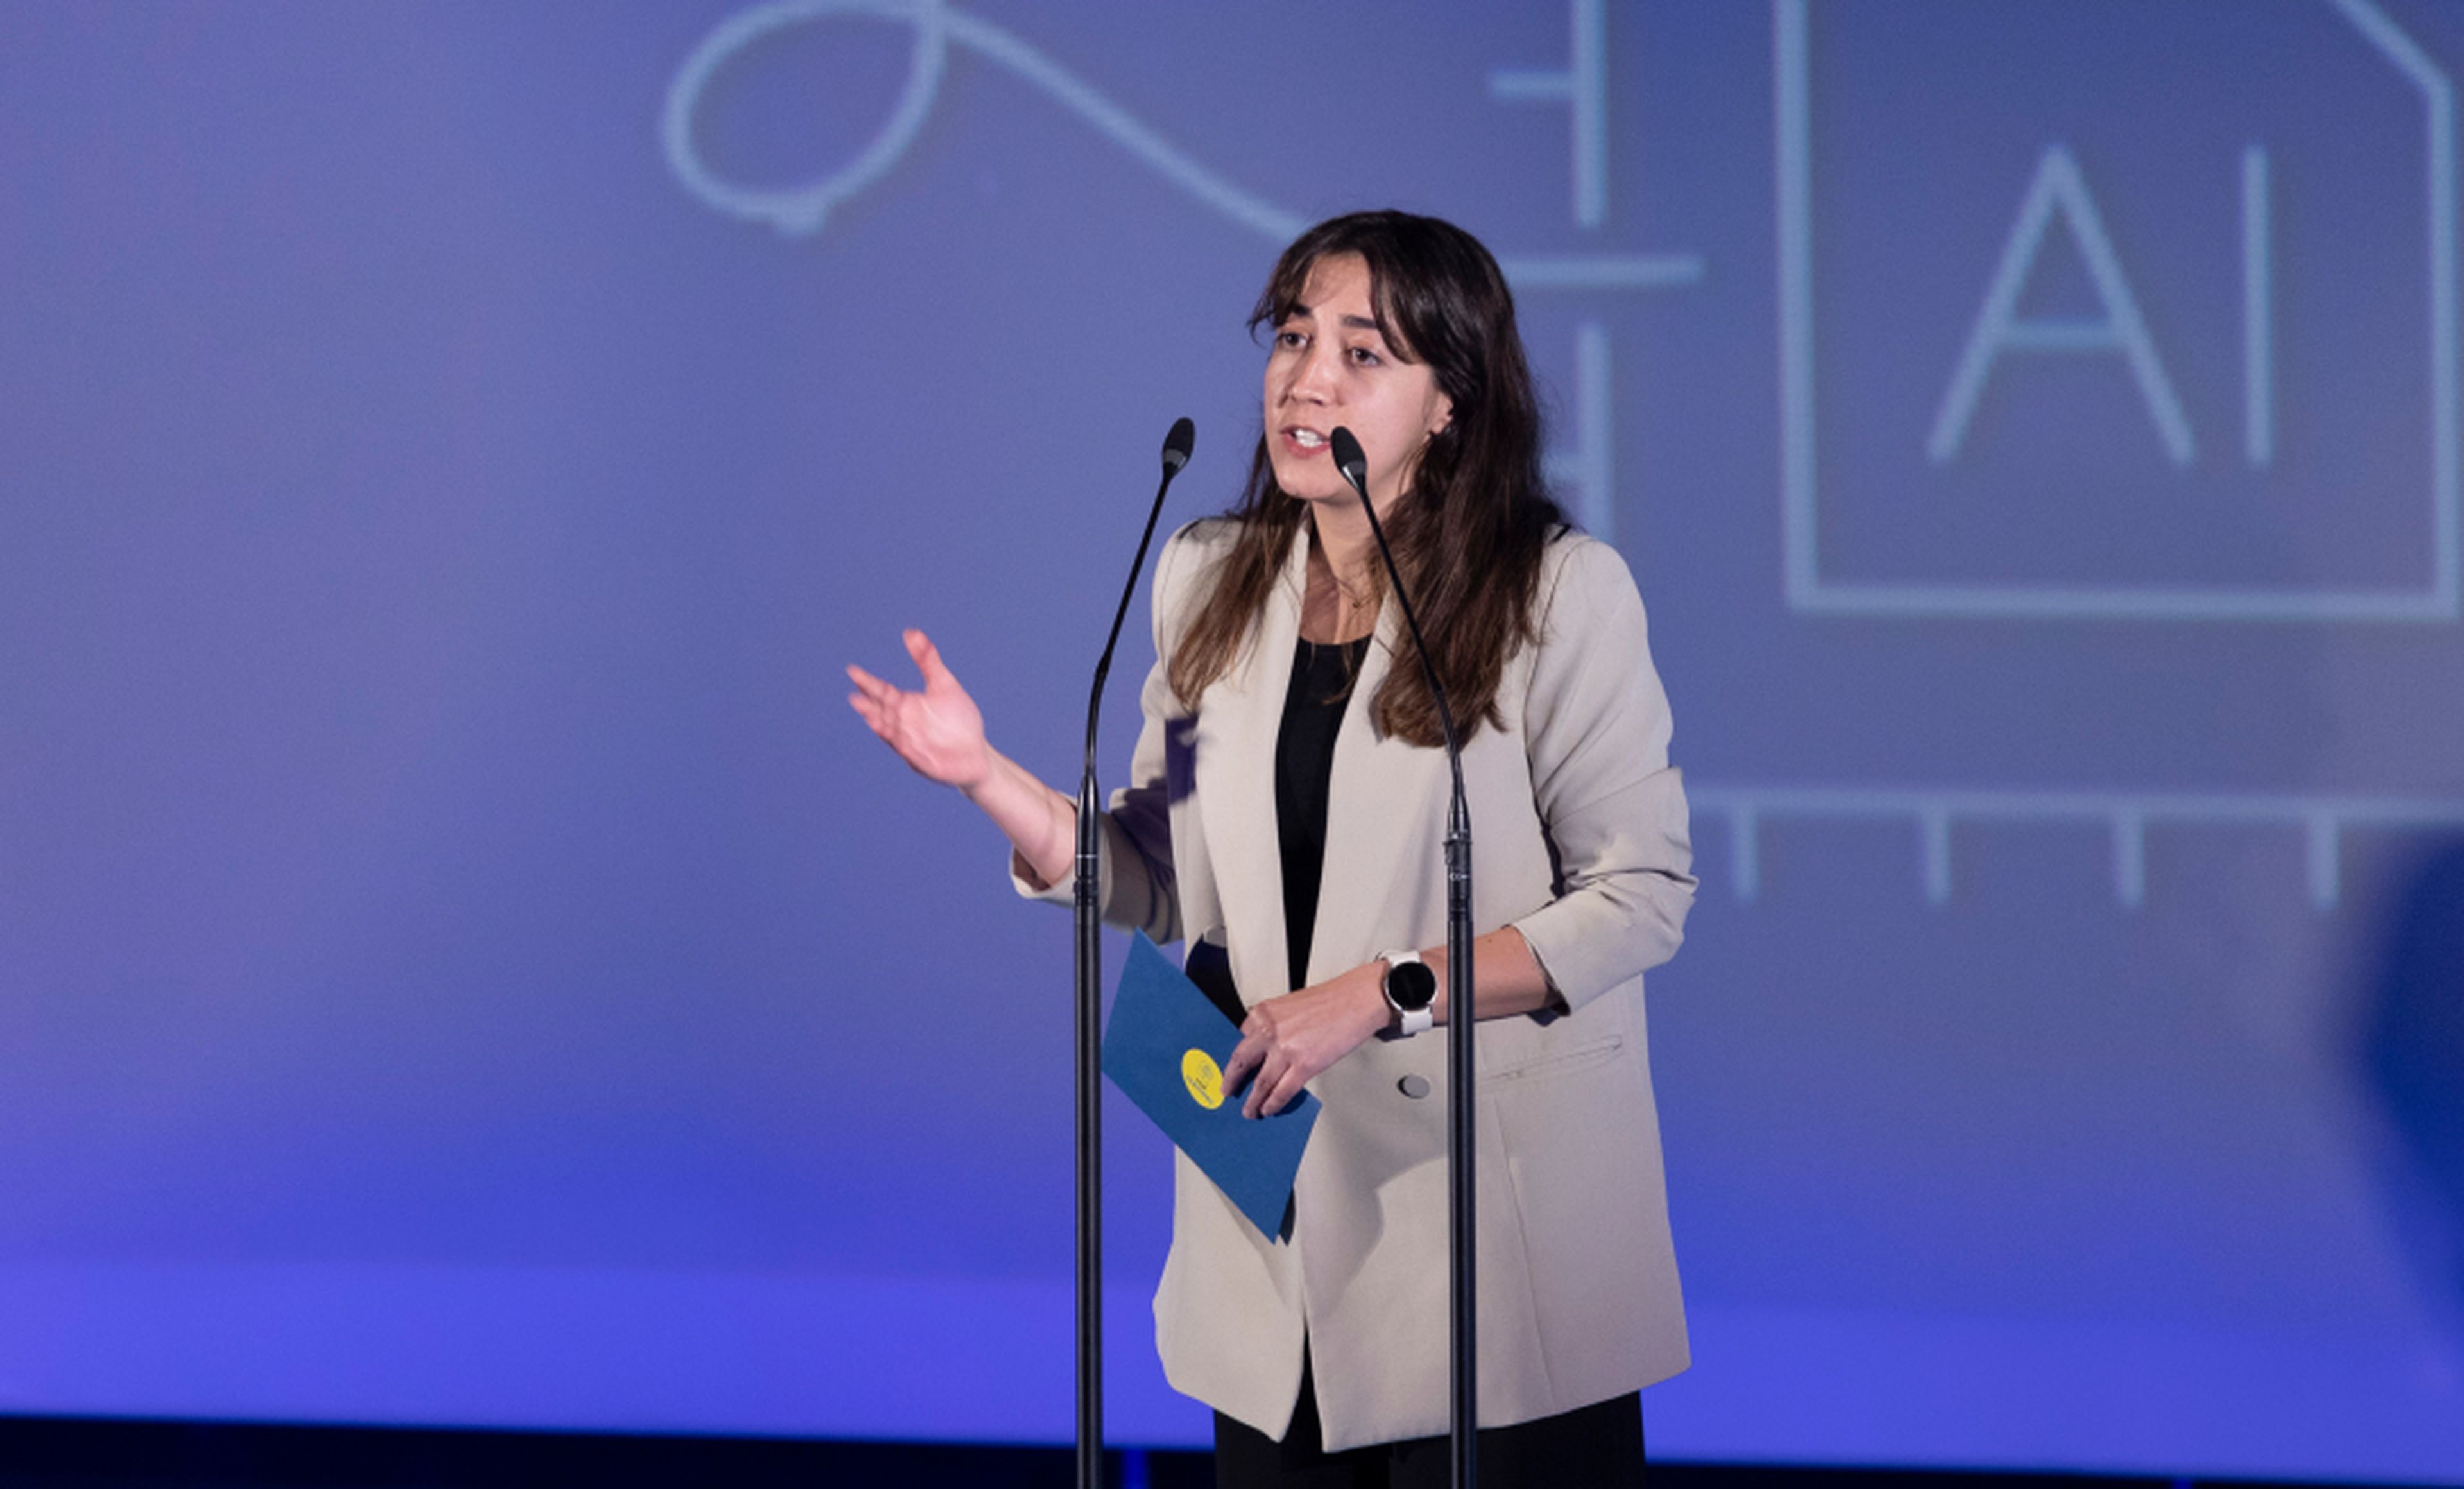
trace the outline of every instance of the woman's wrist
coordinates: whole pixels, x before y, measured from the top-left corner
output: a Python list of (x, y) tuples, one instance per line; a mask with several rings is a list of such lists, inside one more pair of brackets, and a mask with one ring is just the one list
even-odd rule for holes
[(997, 790), (1004, 784), (1002, 767), (1009, 762), (987, 743), (983, 747), (980, 767), (968, 779), (952, 778), (950, 784), (971, 802), (980, 807), (986, 807), (985, 792)]
[(1362, 1021), (1367, 1030), (1364, 1039), (1383, 1033), (1395, 1026), (1395, 1012), (1386, 995), (1384, 984), (1389, 965), (1381, 958), (1365, 964), (1355, 971), (1360, 975), (1359, 1006)]
[(1044, 889), (1068, 873), (1075, 843), (1075, 805), (988, 744), (986, 768), (979, 780), (957, 789), (990, 818), (1009, 839), (1020, 863), (1029, 871), (1026, 877)]

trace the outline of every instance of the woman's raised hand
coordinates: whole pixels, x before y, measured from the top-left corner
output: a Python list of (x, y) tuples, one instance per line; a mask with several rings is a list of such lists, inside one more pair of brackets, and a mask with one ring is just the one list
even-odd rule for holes
[(918, 775), (959, 789), (993, 820), (1018, 852), (1018, 869), (1033, 887), (1052, 885), (1069, 872), (1075, 838), (1075, 805), (989, 745), (979, 709), (944, 664), (936, 649), (921, 631), (906, 630), (903, 641), (922, 676), (922, 691), (902, 690), (851, 664), (847, 670), (857, 690), (849, 695), (849, 705)]
[(902, 638), (922, 677), (921, 692), (902, 690), (851, 664), (846, 669), (856, 689), (847, 699), (852, 708), (912, 768), (928, 779), (970, 792), (982, 784), (993, 768), (994, 755), (987, 743), (982, 718), (978, 706), (942, 661), (936, 648), (921, 631), (909, 628)]

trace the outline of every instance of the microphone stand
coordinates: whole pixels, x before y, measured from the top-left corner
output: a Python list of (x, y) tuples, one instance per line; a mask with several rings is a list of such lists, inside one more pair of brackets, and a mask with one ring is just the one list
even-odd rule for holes
[(1390, 548), (1365, 487), (1366, 456), (1349, 429), (1338, 427), (1330, 434), (1337, 469), (1360, 500), (1392, 589), (1402, 611), (1438, 712), (1452, 780), (1444, 850), (1447, 882), (1448, 1226), (1450, 1287), (1450, 1455), (1453, 1489), (1475, 1489), (1477, 1477), (1476, 1219), (1475, 1193), (1471, 835), (1458, 734), (1441, 686)]
[(1085, 763), (1077, 800), (1074, 887), (1075, 943), (1075, 1115), (1076, 1482), (1080, 1489), (1102, 1489), (1104, 1442), (1102, 1354), (1100, 996), (1101, 966), (1099, 878), (1100, 802), (1096, 773), (1097, 732), (1102, 697), (1119, 634), (1169, 486), (1190, 458), (1195, 439), (1194, 422), (1184, 416), (1172, 427), (1161, 455), (1162, 474), (1131, 572), (1094, 674), (1088, 713)]

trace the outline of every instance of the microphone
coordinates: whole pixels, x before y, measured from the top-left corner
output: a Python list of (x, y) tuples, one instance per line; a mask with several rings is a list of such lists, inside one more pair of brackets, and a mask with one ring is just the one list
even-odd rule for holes
[(1440, 717), (1442, 737), (1454, 773), (1458, 802), (1462, 791), (1460, 754), (1455, 728), (1441, 681), (1424, 642), (1397, 567), (1365, 487), (1366, 456), (1357, 439), (1347, 427), (1338, 426), (1331, 433), (1331, 443), (1337, 471), (1358, 496), (1393, 589), (1398, 600)]
[(1364, 451), (1347, 427), (1338, 426), (1332, 433), (1331, 443), (1334, 459), (1340, 474), (1361, 498), (1365, 508), (1369, 503), (1365, 488), (1366, 458)]
[(1447, 885), (1448, 1086), (1448, 1214), (1450, 1279), (1450, 1351), (1449, 1408), (1453, 1484), (1472, 1486), (1478, 1474), (1473, 1446), (1478, 1419), (1474, 1104), (1475, 1084), (1472, 955), (1472, 844), (1459, 740), (1441, 684), (1365, 484), (1366, 459), (1360, 443), (1348, 428), (1336, 427), (1330, 435), (1337, 472), (1359, 498), (1395, 596), (1400, 605), (1440, 720), (1452, 781), (1444, 847)]
[[(1168, 488), (1192, 456), (1196, 435), (1194, 421), (1185, 415), (1175, 422), (1165, 439), (1160, 456), (1161, 477), (1137, 549), (1137, 553), (1097, 666), (1089, 702), (1086, 753), (1086, 778), (1091, 782), (1094, 772), (1097, 727), (1102, 694), (1122, 627)], [(1082, 837), (1087, 829), (1081, 824)]]
[(1077, 1483), (1086, 1489), (1101, 1486), (1103, 1466), (1102, 1266), (1100, 1026), (1101, 956), (1099, 889), (1100, 801), (1096, 767), (1099, 711), (1117, 640), (1169, 486), (1192, 456), (1195, 439), (1195, 422), (1185, 416), (1175, 422), (1161, 449), (1161, 476), (1133, 566), (1095, 672), (1088, 711), (1085, 767), (1078, 794), (1074, 867), (1074, 1085), (1076, 1157), (1075, 1232)]

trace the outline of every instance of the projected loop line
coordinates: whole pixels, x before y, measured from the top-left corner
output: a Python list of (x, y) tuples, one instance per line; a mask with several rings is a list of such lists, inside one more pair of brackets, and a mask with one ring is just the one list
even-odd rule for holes
[[(912, 146), (938, 95), (952, 46), (964, 48), (1036, 86), (1177, 187), (1226, 219), (1277, 246), (1299, 235), (1309, 219), (1265, 201), (1206, 167), (1032, 45), (1000, 26), (937, 0), (771, 0), (725, 19), (689, 54), (670, 86), (662, 118), (662, 140), (670, 167), (686, 189), (715, 211), (799, 237), (819, 233), (836, 208), (888, 175)], [(873, 19), (911, 26), (915, 33), (907, 80), (888, 120), (858, 155), (840, 169), (801, 185), (764, 189), (724, 179), (704, 161), (693, 133), (701, 99), (718, 73), (749, 50), (780, 33), (834, 18)], [(1505, 257), (1500, 264), (1519, 289), (1639, 290), (1692, 285), (1704, 277), (1704, 262), (1696, 254), (1607, 254)]]
[[(937, 0), (795, 0), (753, 8), (725, 20), (689, 55), (670, 88), (663, 119), (663, 138), (670, 165), (689, 190), (714, 209), (737, 218), (769, 223), (787, 235), (803, 235), (821, 231), (836, 204), (860, 192), (889, 171), (911, 145), (936, 98), (947, 54), (947, 13)], [(693, 144), (692, 122), (701, 97), (715, 76), (729, 60), (766, 37), (833, 13), (909, 23), (915, 33), (908, 78), (890, 119), (862, 153), (845, 168), (807, 186), (786, 189), (752, 189), (725, 181), (706, 167)]]
[[(770, 224), (788, 235), (806, 235), (822, 230), (834, 207), (878, 182), (910, 148), (937, 97), (951, 43), (972, 50), (1039, 87), (1176, 184), (1233, 221), (1278, 241), (1297, 235), (1305, 224), (1300, 217), (1271, 206), (1209, 170), (1030, 45), (998, 26), (935, 0), (780, 0), (742, 11), (722, 23), (690, 54), (670, 88), (662, 131), (670, 164), (688, 189), (711, 207), (732, 216)], [(693, 121), (702, 95), (717, 73), (738, 55), (775, 33), (833, 17), (869, 18), (907, 24), (915, 30), (907, 85), (883, 128), (849, 165), (810, 184), (785, 189), (754, 189), (723, 180), (703, 163), (693, 138)]]

